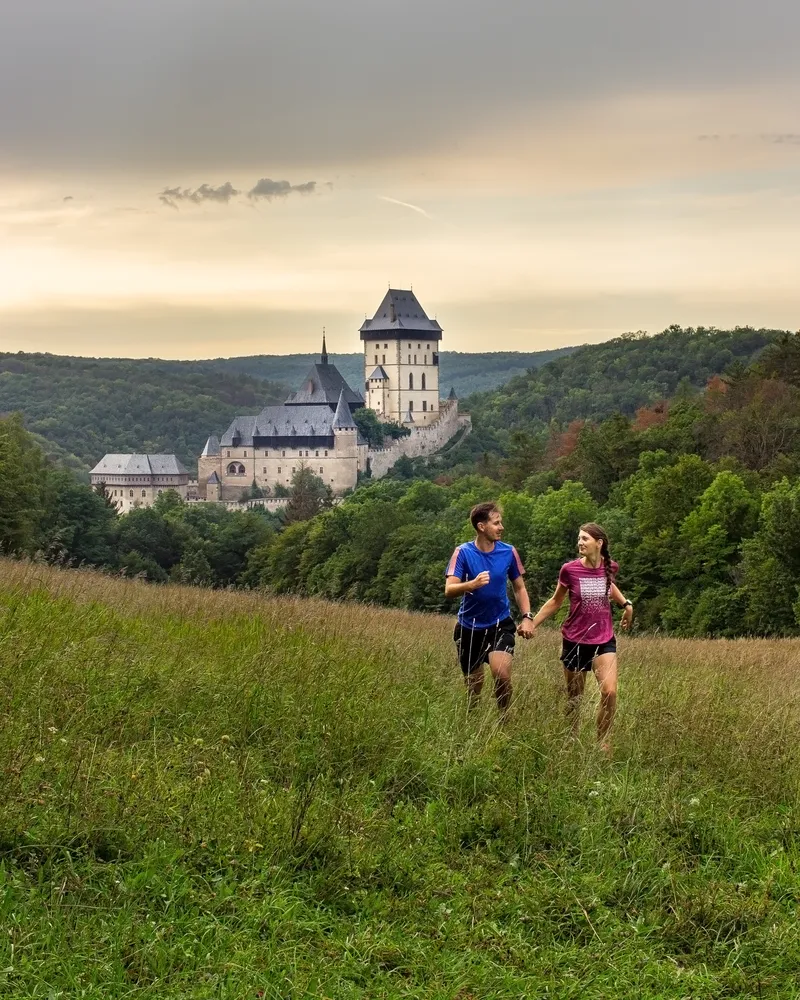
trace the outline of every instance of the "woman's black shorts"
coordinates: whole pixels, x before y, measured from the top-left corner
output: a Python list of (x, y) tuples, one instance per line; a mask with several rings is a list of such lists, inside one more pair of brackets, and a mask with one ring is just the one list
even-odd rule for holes
[(516, 626), (513, 620), (509, 617), (488, 628), (470, 629), (457, 622), (455, 628), (453, 637), (457, 647), (460, 665), (463, 673), (468, 675), (484, 663), (488, 663), (490, 652), (501, 652), (513, 655), (515, 644)]
[(607, 642), (600, 644), (587, 644), (572, 642), (565, 639), (562, 642), (561, 660), (565, 668), (571, 671), (589, 671), (592, 667), (593, 660), (598, 656), (610, 653), (617, 653), (616, 638), (612, 636)]

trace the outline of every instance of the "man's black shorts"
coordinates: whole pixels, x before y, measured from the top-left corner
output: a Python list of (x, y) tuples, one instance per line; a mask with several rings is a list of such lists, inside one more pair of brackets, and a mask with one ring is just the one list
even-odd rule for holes
[(515, 644), (516, 626), (513, 620), (509, 617), (488, 628), (470, 629), (457, 622), (454, 631), (454, 639), (457, 647), (460, 665), (463, 673), (467, 676), (484, 663), (488, 663), (490, 652), (501, 652), (513, 655)]
[(616, 638), (612, 636), (607, 642), (600, 644), (588, 644), (572, 642), (563, 638), (562, 645), (561, 660), (568, 671), (589, 671), (592, 667), (593, 660), (598, 656), (610, 653), (617, 653)]

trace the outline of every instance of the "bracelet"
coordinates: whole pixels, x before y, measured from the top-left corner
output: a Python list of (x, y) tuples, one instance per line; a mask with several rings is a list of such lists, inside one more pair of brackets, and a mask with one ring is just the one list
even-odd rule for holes
[(627, 607), (631, 607), (632, 609), (632, 602), (628, 600), (626, 600), (621, 607), (625, 608)]
[(528, 619), (532, 621), (534, 620), (534, 615), (529, 612), (522, 615), (522, 619)]

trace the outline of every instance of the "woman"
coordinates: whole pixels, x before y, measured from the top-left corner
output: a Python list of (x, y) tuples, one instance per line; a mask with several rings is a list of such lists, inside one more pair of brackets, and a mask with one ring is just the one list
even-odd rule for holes
[(614, 582), (619, 567), (610, 557), (608, 536), (603, 528), (594, 522), (581, 525), (578, 537), (579, 558), (562, 565), (556, 591), (533, 618), (533, 630), (560, 609), (566, 596), (570, 597), (570, 611), (562, 627), (563, 642), (561, 656), (567, 688), (568, 712), (573, 718), (573, 730), (577, 725), (577, 712), (584, 689), (587, 671), (593, 670), (598, 681), (601, 697), (597, 720), (598, 739), (604, 752), (610, 753), (608, 736), (615, 712), (617, 692), (617, 655), (611, 608), (611, 600), (625, 609), (620, 627), (626, 631), (630, 626), (633, 614), (631, 602), (626, 599)]

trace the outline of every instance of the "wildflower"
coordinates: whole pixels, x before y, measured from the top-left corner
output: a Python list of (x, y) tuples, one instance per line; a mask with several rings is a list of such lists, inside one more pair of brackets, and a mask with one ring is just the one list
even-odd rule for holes
[(48, 726), (48, 731), (52, 734), (54, 734), (58, 732), (58, 728), (54, 726), (50, 726), (49, 728)]
[(41, 755), (35, 755), (34, 759), (36, 763), (41, 763), (45, 762), (45, 756)]
[(700, 805), (700, 799), (697, 797), (693, 797), (689, 800), (689, 804), (691, 807), (695, 807)]
[(589, 797), (597, 797), (601, 794), (600, 793), (597, 789), (594, 789), (589, 792)]
[(224, 734), (220, 736), (220, 741), (224, 743), (230, 743), (231, 739), (229, 735), (225, 734)]

